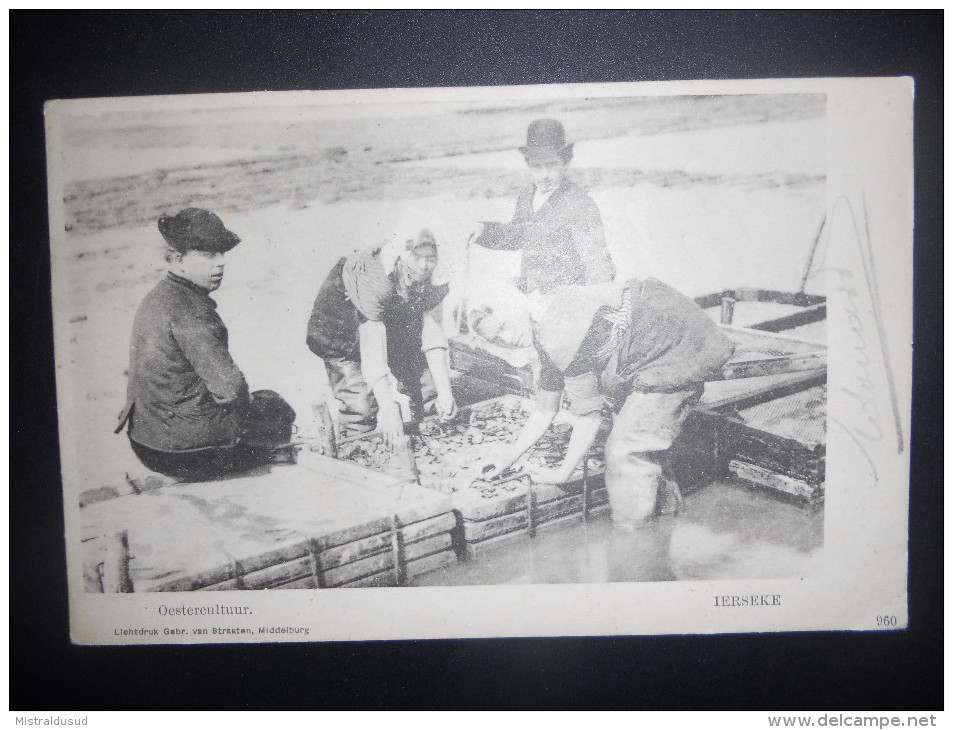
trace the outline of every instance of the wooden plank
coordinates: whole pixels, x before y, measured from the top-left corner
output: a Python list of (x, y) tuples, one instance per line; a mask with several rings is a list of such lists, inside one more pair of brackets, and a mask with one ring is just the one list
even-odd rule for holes
[(308, 577), (266, 589), (267, 590), (292, 589), (317, 589), (318, 585), (313, 576), (308, 576)]
[(769, 290), (743, 287), (695, 297), (694, 301), (701, 309), (708, 309), (719, 305), (723, 297), (731, 297), (738, 301), (759, 302), (771, 302), (802, 307), (807, 307), (819, 304), (825, 301), (824, 296), (806, 294), (802, 292), (785, 292), (777, 290)]
[[(391, 550), (391, 535), (389, 530), (364, 539), (325, 550), (320, 553), (321, 568), (326, 571), (366, 557)], [(402, 526), (403, 539), (406, 544), (451, 531), (456, 525), (456, 517), (451, 511), (432, 518)]]
[(465, 549), (467, 557), (472, 557), (503, 546), (511, 546), (516, 545), (522, 542), (529, 542), (531, 538), (526, 530), (518, 529), (476, 542), (466, 542)]
[(822, 483), (825, 479), (825, 462), (826, 444), (809, 445), (762, 431), (733, 418), (729, 418), (728, 445), (732, 457), (767, 468), (772, 471), (784, 474), (816, 484)]
[(808, 352), (825, 351), (825, 346), (815, 341), (798, 338), (791, 335), (764, 331), (753, 330), (749, 328), (718, 324), (719, 326), (729, 338), (736, 343), (754, 342), (764, 342), (782, 347), (786, 345), (792, 348), (792, 352), (799, 349)]
[(308, 557), (270, 567), (263, 570), (250, 573), (240, 577), (240, 581), (246, 589), (257, 590), (289, 582), (313, 577), (312, 564), (310, 556)]
[[(809, 371), (826, 371), (827, 365), (827, 357), (826, 353), (789, 355), (753, 360), (728, 362), (721, 370), (720, 379), (727, 380)], [(715, 380), (720, 378), (711, 378)]]
[[(538, 533), (544, 533), (548, 531), (555, 531), (568, 525), (581, 523), (581, 512), (562, 516), (542, 523), (537, 528)], [(589, 515), (590, 519), (609, 513), (611, 504), (607, 501), (599, 502), (590, 508)]]
[(704, 309), (710, 309), (720, 305), (720, 304), (724, 296), (729, 296), (735, 299), (734, 292), (730, 290), (726, 290), (726, 291), (713, 293), (699, 296), (694, 298), (694, 301), (699, 308)]
[[(405, 566), (405, 572), (407, 580), (436, 570), (451, 564), (457, 561), (456, 555), (451, 551), (444, 551), (407, 562)], [(383, 587), (394, 587), (394, 579), (392, 571), (383, 571), (337, 586), (337, 588)]]
[[(304, 556), (290, 559), (275, 565), (248, 569), (253, 563), (246, 561), (236, 564), (238, 575), (230, 575), (228, 579), (211, 584), (199, 585), (201, 589), (220, 590), (238, 587), (246, 589), (263, 589), (286, 582), (310, 577), (314, 579), (312, 557), (307, 551)], [(390, 561), (390, 532), (384, 532), (369, 538), (325, 551), (320, 556), (321, 565), (327, 576), (327, 571), (372, 555), (384, 553)], [(446, 533), (456, 525), (453, 513), (446, 513), (436, 518), (405, 526), (405, 534), (409, 542)], [(175, 590), (189, 590), (179, 588)]]
[[(357, 484), (376, 490), (399, 485), (399, 480), (366, 468), (353, 462), (341, 459), (337, 459), (304, 449), (299, 456), (299, 464), (310, 472), (320, 475), (325, 480), (333, 480), (338, 479)], [(361, 434), (340, 439), (339, 444), (358, 438), (365, 437), (379, 432), (375, 431), (370, 434)]]
[(752, 382), (752, 388), (740, 391), (733, 389), (720, 390), (718, 381), (706, 386), (700, 409), (695, 409), (713, 411), (730, 407), (741, 409), (791, 394), (826, 382), (827, 378), (826, 370), (785, 374)]
[(102, 537), (104, 548), (104, 552), (101, 577), (101, 585), (103, 593), (133, 593), (133, 586), (129, 572), (129, 555), (128, 532), (123, 530), (115, 533), (107, 534)]
[(780, 332), (816, 322), (826, 319), (826, 302), (808, 307), (801, 311), (759, 323), (748, 325), (752, 329), (771, 332)]
[(312, 404), (312, 409), (315, 423), (318, 433), (318, 453), (337, 460), (337, 437), (333, 420), (327, 403), (322, 402), (317, 404)]
[(274, 550), (265, 551), (257, 555), (230, 563), (223, 563), (211, 569), (194, 573), (190, 575), (156, 576), (149, 580), (143, 579), (141, 583), (136, 581), (136, 590), (152, 592), (190, 591), (208, 588), (214, 590), (218, 589), (211, 587), (224, 583), (230, 583), (235, 579), (248, 574), (258, 572), (272, 566), (279, 566), (309, 556), (309, 549), (307, 540), (300, 540)]
[(82, 508), (95, 503), (123, 496), (135, 494), (131, 484), (124, 483), (119, 485), (104, 486), (83, 491), (80, 495), (79, 500), (79, 506)]
[[(378, 572), (391, 570), (393, 566), (393, 555), (391, 551), (367, 557), (324, 572), (324, 582), (329, 587), (341, 585)], [(405, 558), (408, 562), (436, 552), (448, 550), (452, 552), (452, 541), (450, 533), (443, 533), (433, 537), (405, 545), (404, 550)]]
[(730, 472), (740, 478), (763, 487), (789, 495), (812, 503), (818, 501), (824, 494), (824, 483), (816, 484), (775, 472), (760, 466), (737, 460), (732, 460), (729, 466)]
[[(451, 512), (449, 497), (418, 488), (381, 487), (394, 481), (359, 467), (335, 462), (334, 477), (299, 464), (280, 468), (268, 474), (205, 483), (175, 484), (142, 495), (131, 495), (89, 505), (82, 510), (81, 534), (88, 537), (128, 528), (130, 539), (130, 576), (136, 591), (194, 590), (309, 555), (309, 540), (318, 538), (324, 550), (386, 532), (395, 513), (407, 524)], [(376, 482), (376, 489), (346, 478), (352, 471), (371, 475)], [(84, 543), (84, 552), (96, 553), (97, 545)]]
[[(291, 587), (292, 582), (297, 588), (317, 588), (317, 582), (311, 572), (311, 560), (301, 560), (275, 567), (250, 575), (204, 587), (199, 590), (231, 590)], [(392, 570), (392, 553), (387, 553), (345, 565), (337, 569), (325, 573), (326, 587), (342, 587), (346, 585), (371, 585), (373, 582), (360, 582), (366, 577), (382, 575), (392, 583), (394, 574)], [(436, 562), (445, 564), (456, 559), (455, 553), (451, 550), (451, 540), (448, 532), (407, 546), (404, 554), (409, 557), (405, 568), (408, 576), (419, 574), (414, 571)], [(421, 564), (419, 560), (442, 553), (440, 560)]]
[(123, 496), (139, 494), (152, 491), (174, 483), (172, 479), (158, 474), (150, 473), (145, 475), (133, 478), (127, 475), (125, 480), (121, 483), (86, 490), (81, 493), (79, 499), (79, 506), (82, 508), (95, 503)]
[(285, 583), (313, 577), (310, 555), (307, 557), (298, 559), (239, 576), (227, 581), (202, 588), (202, 590), (228, 590), (237, 587), (249, 590), (259, 590), (276, 586)]
[[(463, 535), (467, 543), (480, 541), (516, 530), (525, 530), (528, 523), (525, 509), (483, 521), (463, 521)], [(534, 514), (536, 524), (540, 525), (566, 514), (582, 514), (582, 494), (577, 494), (537, 505)], [(606, 489), (597, 489), (590, 492), (590, 506), (593, 507), (609, 500)]]
[[(501, 494), (484, 498), (478, 489), (461, 490), (451, 495), (453, 508), (458, 511), (465, 520), (476, 521), (489, 519), (525, 509), (526, 484), (521, 484), (514, 492)], [(582, 492), (582, 480), (581, 476), (559, 486), (545, 484), (533, 485), (537, 503), (543, 504)], [(602, 471), (588, 473), (589, 485), (590, 489), (597, 489), (604, 485), (604, 475)], [(494, 482), (494, 486), (500, 483)]]
[[(513, 546), (523, 542), (529, 542), (531, 538), (525, 530), (516, 530), (477, 542), (468, 542), (465, 547), (467, 557), (471, 557), (485, 553), (504, 546)], [(564, 527), (569, 524), (582, 522), (581, 512), (575, 514), (565, 515), (545, 522), (538, 526), (538, 532), (544, 532)], [(590, 507), (590, 520), (608, 514), (610, 510), (609, 502)]]
[(195, 589), (199, 591), (215, 591), (236, 590), (240, 590), (244, 589), (244, 585), (238, 578), (200, 587)]

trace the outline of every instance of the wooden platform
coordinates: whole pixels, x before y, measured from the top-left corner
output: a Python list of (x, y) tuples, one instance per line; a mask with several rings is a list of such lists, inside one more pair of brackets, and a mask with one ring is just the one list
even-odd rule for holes
[[(467, 465), (454, 467), (463, 470), (461, 475), (443, 478), (425, 471), (425, 465), (418, 456), (422, 484), (435, 491), (449, 494), (457, 518), (456, 549), (461, 556), (473, 553), (481, 544), (492, 540), (497, 544), (506, 534), (515, 539), (524, 536), (532, 537), (538, 528), (569, 518), (579, 519), (608, 504), (600, 449), (596, 448), (586, 458), (587, 468), (578, 467), (572, 480), (562, 485), (533, 484), (526, 473), (518, 472), (510, 477), (488, 482), (481, 480), (475, 466), (480, 459), (494, 456), (502, 445), (498, 442), (489, 443), (482, 440), (479, 444), (459, 445), (457, 449), (467, 449)], [(469, 413), (485, 413), (498, 406), (506, 412), (528, 413), (532, 407), (531, 401), (517, 395), (507, 394), (462, 408), (457, 420), (469, 423)], [(372, 432), (346, 439), (348, 445), (367, 444), (367, 449), (379, 454), (382, 447), (371, 447), (368, 442), (376, 437)], [(428, 435), (428, 450), (436, 448), (434, 441), (442, 439), (461, 440), (454, 425), (449, 424), (445, 436)], [(375, 459), (360, 462), (391, 476), (392, 459)], [(609, 428), (604, 428), (596, 441), (604, 442)], [(597, 457), (599, 468), (589, 468), (591, 457)], [(515, 439), (519, 429), (513, 426), (509, 439)], [(558, 426), (559, 418), (547, 435), (554, 435)], [(342, 446), (339, 453), (344, 454), (348, 450)], [(537, 445), (546, 441), (546, 436)]]
[(446, 496), (376, 474), (358, 466), (303, 452), (297, 465), (275, 466), (267, 473), (213, 482), (168, 485), (146, 492), (101, 500), (81, 508), (86, 590), (102, 590), (101, 574), (116, 534), (128, 535), (128, 573), (132, 591), (218, 590), (239, 588), (326, 587), (360, 584), (388, 585), (455, 559), (451, 534), (457, 523)]
[(459, 520), (461, 544), (469, 555), (482, 548), (484, 543), (491, 540), (498, 544), (503, 536), (520, 537), (532, 537), (536, 531), (563, 518), (573, 518), (578, 521), (586, 518), (608, 504), (608, 496), (604, 483), (604, 473), (587, 476), (585, 486), (580, 478), (558, 486), (546, 484), (533, 485), (527, 477), (510, 481), (517, 487), (511, 492), (504, 492), (497, 496), (484, 499), (477, 490), (468, 490), (452, 494), (452, 502)]

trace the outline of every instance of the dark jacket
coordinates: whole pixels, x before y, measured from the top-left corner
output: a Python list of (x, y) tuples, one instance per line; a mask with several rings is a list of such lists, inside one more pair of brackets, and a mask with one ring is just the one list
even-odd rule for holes
[(601, 216), (595, 203), (581, 188), (568, 180), (564, 180), (537, 212), (533, 212), (532, 199), (534, 190), (532, 186), (522, 191), (517, 199), (516, 210), (511, 223), (486, 223), (483, 233), (476, 243), (492, 250), (522, 250), (522, 274), (527, 292), (541, 290), (544, 294), (559, 285), (591, 285), (612, 281), (616, 272), (606, 244)]
[(234, 411), (248, 402), (248, 391), (245, 379), (228, 352), (228, 333), (208, 293), (187, 280), (170, 273), (144, 298), (135, 316), (132, 336), (126, 408), (121, 415), (117, 434), (128, 420), (130, 439), (157, 451), (180, 452), (233, 445), (238, 442), (239, 428)]
[(343, 279), (344, 267), (349, 263), (362, 263), (359, 276), (364, 289), (371, 291), (367, 298), (386, 328), (388, 343), (388, 358), (392, 368), (399, 367), (406, 360), (413, 360), (415, 367), (423, 357), (421, 339), (424, 315), (442, 302), (448, 292), (448, 285), (436, 286), (428, 284), (400, 294), (396, 274), (384, 272), (377, 260), (379, 250), (358, 252), (349, 257), (341, 258), (327, 276), (315, 300), (307, 327), (306, 343), (312, 352), (322, 358), (342, 358), (360, 362), (359, 337), (358, 327), (368, 319), (349, 298)]
[(691, 299), (670, 286), (654, 278), (643, 280), (631, 279), (629, 285), (632, 297), (632, 307), (628, 327), (619, 344), (617, 374), (621, 381), (630, 383), (633, 390), (644, 392), (669, 392), (694, 387), (717, 376), (734, 351), (734, 346), (720, 327)]
[[(591, 311), (583, 301), (586, 291), (567, 292), (562, 295), (555, 295), (536, 334), (536, 344), (541, 364), (540, 389), (549, 392), (563, 390), (572, 378), (580, 378), (573, 386), (574, 399), (588, 401), (600, 391), (618, 400), (630, 392), (672, 392), (695, 388), (710, 379), (717, 378), (722, 367), (733, 354), (734, 346), (718, 325), (691, 299), (665, 283), (653, 278), (642, 280), (632, 278), (627, 283), (630, 299), (627, 325), (606, 361), (602, 355), (614, 329), (605, 316), (607, 307), (603, 307), (592, 317), (580, 313)], [(565, 354), (573, 353), (570, 360)]]

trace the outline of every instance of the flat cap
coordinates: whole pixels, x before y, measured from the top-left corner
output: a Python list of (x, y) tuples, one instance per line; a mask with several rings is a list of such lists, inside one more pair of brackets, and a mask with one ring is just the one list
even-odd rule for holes
[(218, 216), (206, 210), (197, 208), (186, 208), (174, 216), (161, 216), (158, 221), (158, 229), (168, 244), (181, 252), (198, 251), (213, 253), (225, 253), (235, 247), (241, 240), (236, 234), (228, 230)]

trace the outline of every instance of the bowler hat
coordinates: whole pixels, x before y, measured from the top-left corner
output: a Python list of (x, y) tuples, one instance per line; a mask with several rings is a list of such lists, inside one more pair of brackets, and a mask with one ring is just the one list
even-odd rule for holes
[(188, 208), (181, 211), (176, 216), (161, 216), (158, 221), (158, 229), (168, 244), (180, 252), (197, 251), (212, 253), (224, 253), (235, 247), (241, 240), (237, 235), (227, 229), (218, 216), (204, 209)]
[(568, 161), (572, 155), (573, 143), (565, 143), (565, 132), (561, 123), (553, 119), (542, 119), (531, 122), (527, 130), (527, 140), (526, 145), (519, 148), (528, 162), (544, 158), (558, 157), (564, 161)]

